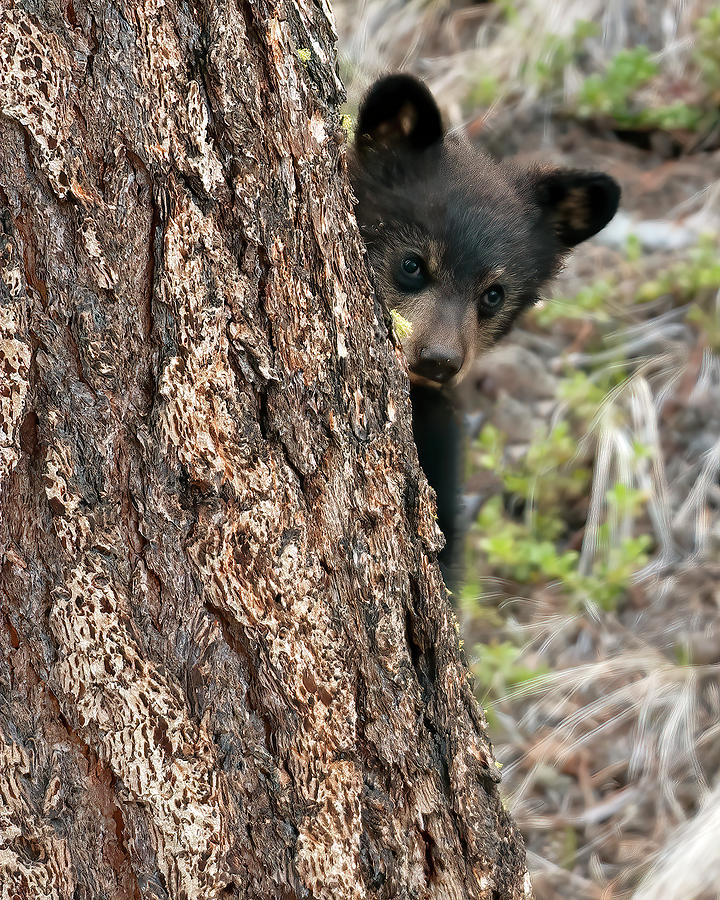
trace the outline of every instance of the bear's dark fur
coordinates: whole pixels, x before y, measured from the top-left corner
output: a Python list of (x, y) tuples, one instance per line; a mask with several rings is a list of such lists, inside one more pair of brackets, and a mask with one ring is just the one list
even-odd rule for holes
[(368, 250), (376, 291), (386, 306), (411, 324), (401, 341), (410, 373), (414, 431), (420, 462), (437, 495), (439, 524), (447, 539), (440, 560), (448, 586), (453, 586), (461, 548), (457, 510), (460, 487), (462, 434), (451, 394), (479, 354), (487, 350), (509, 331), (518, 316), (537, 300), (539, 292), (560, 267), (570, 248), (604, 228), (616, 211), (621, 191), (607, 174), (577, 170), (519, 166), (511, 161), (499, 162), (445, 134), (439, 110), (428, 88), (411, 76), (400, 74), (383, 77), (372, 86), (360, 108), (350, 166), (358, 222)]

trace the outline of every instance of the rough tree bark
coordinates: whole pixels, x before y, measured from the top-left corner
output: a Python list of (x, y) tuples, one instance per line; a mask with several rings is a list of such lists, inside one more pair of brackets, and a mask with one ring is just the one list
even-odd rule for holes
[(366, 279), (346, 178), (330, 11), (324, 3), (238, 0), (1, 0), (0, 5), (0, 779), (0, 898), (333, 898), (520, 898), (530, 893), (522, 845), (498, 798), (496, 765), (464, 670), (454, 624), (433, 557), (439, 542), (430, 495), (411, 443), (407, 382)]

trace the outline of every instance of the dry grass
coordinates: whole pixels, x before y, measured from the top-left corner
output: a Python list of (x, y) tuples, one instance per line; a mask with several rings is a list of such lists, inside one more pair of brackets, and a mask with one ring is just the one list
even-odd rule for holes
[[(648, 89), (647, 102), (651, 103), (673, 75), (686, 77), (693, 64), (692, 24), (715, 5), (709, 0), (671, 0), (665, 3), (586, 0), (530, 0), (472, 4), (442, 0), (365, 0), (334, 4), (340, 33), (340, 59), (351, 108), (355, 106), (370, 81), (386, 70), (409, 69), (423, 77), (432, 88), (455, 128), (468, 122), (466, 97), (478, 80), (490, 76), (498, 85), (498, 94), (482, 114), (485, 127), (493, 128), (495, 118), (541, 105), (540, 113), (572, 105), (584, 76), (600, 69), (622, 48), (646, 44), (661, 63), (663, 76)], [(578, 22), (594, 22), (598, 33), (586, 40), (582, 55), (562, 66), (558, 88), (550, 99), (542, 96), (542, 85), (533, 77), (538, 63), (551, 63), (557, 39), (571, 39)]]

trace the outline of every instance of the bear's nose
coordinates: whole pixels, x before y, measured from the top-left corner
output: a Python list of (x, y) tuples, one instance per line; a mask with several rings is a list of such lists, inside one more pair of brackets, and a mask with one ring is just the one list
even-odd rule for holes
[(464, 356), (458, 351), (444, 346), (425, 346), (420, 351), (418, 361), (412, 369), (415, 373), (432, 381), (440, 383), (445, 383), (458, 373), (462, 366)]

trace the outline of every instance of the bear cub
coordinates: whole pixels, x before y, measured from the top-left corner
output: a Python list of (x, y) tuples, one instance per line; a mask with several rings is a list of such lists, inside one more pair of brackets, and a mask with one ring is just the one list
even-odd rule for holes
[(439, 559), (447, 586), (456, 588), (462, 547), (458, 512), (461, 483), (462, 428), (453, 401), (453, 389), (469, 371), (475, 359), (507, 334), (520, 314), (536, 301), (543, 286), (558, 272), (569, 249), (600, 231), (614, 217), (621, 191), (612, 177), (599, 172), (517, 165), (512, 160), (499, 162), (446, 134), (437, 104), (427, 87), (409, 74), (394, 74), (375, 81), (360, 107), (349, 171), (356, 199), (356, 216), (367, 250), (376, 292), (386, 308), (404, 318), (401, 340), (410, 375), (414, 436), (421, 465), (437, 496), (438, 523), (447, 541)]

